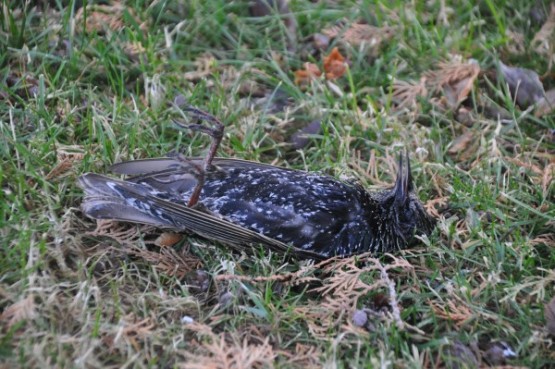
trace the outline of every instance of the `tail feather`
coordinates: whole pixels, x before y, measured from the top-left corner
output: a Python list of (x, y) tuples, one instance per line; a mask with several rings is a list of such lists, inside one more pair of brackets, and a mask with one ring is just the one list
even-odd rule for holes
[(145, 195), (146, 192), (143, 186), (128, 182), (118, 181), (111, 178), (91, 173), (87, 173), (79, 178), (79, 184), (85, 192), (85, 197), (81, 207), (84, 213), (89, 217), (95, 219), (110, 219), (152, 225), (158, 227), (174, 227), (172, 223), (141, 210), (133, 202), (133, 198), (125, 198), (116, 188), (125, 186), (130, 192)]

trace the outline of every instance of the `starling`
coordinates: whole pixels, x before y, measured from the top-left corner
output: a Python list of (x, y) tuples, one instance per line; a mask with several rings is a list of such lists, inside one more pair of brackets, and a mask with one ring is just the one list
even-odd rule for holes
[[(250, 246), (262, 245), (275, 251), (289, 253), (299, 258), (325, 259), (335, 256), (349, 256), (365, 252), (380, 253), (392, 251), (406, 247), (416, 234), (430, 234), (434, 227), (434, 220), (428, 215), (414, 192), (408, 156), (399, 158), (399, 170), (395, 184), (391, 189), (374, 192), (367, 191), (358, 183), (344, 182), (329, 176), (236, 159), (220, 158), (185, 158), (177, 153), (169, 157), (131, 161), (115, 164), (110, 168), (113, 172), (127, 176), (123, 181), (92, 173), (83, 174), (78, 180), (85, 193), (82, 209), (87, 216), (96, 219), (109, 219), (146, 224), (179, 231), (190, 231), (206, 238), (216, 240), (240, 250)], [(209, 151), (214, 154), (217, 143)], [(200, 201), (190, 201), (193, 195)]]

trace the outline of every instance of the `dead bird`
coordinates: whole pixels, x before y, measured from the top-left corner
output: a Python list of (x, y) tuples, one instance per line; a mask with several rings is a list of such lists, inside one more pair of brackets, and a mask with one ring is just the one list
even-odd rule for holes
[[(379, 254), (407, 247), (415, 234), (430, 234), (436, 223), (426, 212), (414, 191), (408, 157), (400, 156), (396, 182), (392, 188), (375, 192), (366, 191), (360, 184), (344, 182), (329, 176), (236, 159), (213, 158), (222, 135), (205, 129), (214, 139), (209, 155), (205, 158), (186, 158), (179, 156), (131, 161), (112, 165), (111, 171), (128, 176), (123, 181), (92, 173), (81, 176), (78, 181), (86, 194), (81, 208), (87, 216), (96, 219), (109, 219), (146, 224), (179, 231), (190, 231), (206, 238), (215, 240), (241, 250), (249, 246), (261, 245), (275, 251), (289, 253), (300, 258), (324, 259), (336, 256), (345, 257), (365, 252)], [(220, 124), (214, 117), (195, 109), (191, 110), (201, 118)], [(187, 128), (199, 129), (200, 125), (192, 125)]]

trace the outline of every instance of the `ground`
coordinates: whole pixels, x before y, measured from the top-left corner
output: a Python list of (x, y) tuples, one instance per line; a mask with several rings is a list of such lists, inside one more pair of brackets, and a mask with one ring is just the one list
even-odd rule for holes
[[(89, 367), (218, 368), (309, 367), (452, 368), (502, 365), (535, 368), (555, 368), (555, 246), (554, 217), (555, 122), (552, 104), (555, 14), (546, 1), (513, 0), (399, 2), (381, 1), (278, 1), (271, 11), (262, 3), (243, 1), (103, 1), (98, 3), (64, 0), (15, 2), (1, 0), (0, 39), (0, 321), (0, 367)], [(124, 160), (162, 156), (176, 148), (187, 155), (204, 155), (210, 143), (206, 136), (182, 130), (172, 123), (185, 103), (218, 115), (227, 128), (218, 154), (358, 180), (371, 190), (393, 184), (398, 154), (409, 152), (418, 195), (437, 222), (436, 231), (409, 249), (389, 255), (368, 255), (316, 263), (254, 249), (240, 253), (195, 235), (172, 235), (150, 227), (87, 219), (79, 209), (82, 193), (75, 181), (84, 172), (107, 173), (110, 164)], [(299, 132), (311, 133), (307, 139), (299, 138)]]

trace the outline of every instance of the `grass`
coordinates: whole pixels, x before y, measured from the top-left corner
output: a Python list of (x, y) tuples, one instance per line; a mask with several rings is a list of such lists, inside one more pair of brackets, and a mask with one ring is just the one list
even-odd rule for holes
[[(77, 1), (54, 1), (38, 6), (2, 0), (3, 13), (0, 22), (0, 144), (0, 237), (0, 363), (5, 367), (294, 367), (456, 367), (457, 358), (473, 366), (460, 352), (462, 346), (480, 359), (492, 342), (504, 341), (519, 355), (508, 363), (533, 368), (554, 368), (554, 341), (545, 328), (544, 305), (555, 295), (554, 168), (553, 114), (539, 118), (515, 106), (505, 86), (486, 73), (477, 78), (469, 98), (463, 104), (471, 123), (461, 124), (461, 110), (440, 109), (432, 92), (407, 109), (397, 109), (389, 89), (393, 80), (415, 81), (453, 55), (476, 59), (483, 71), (495, 71), (497, 60), (539, 72), (547, 91), (555, 86), (547, 58), (534, 52), (529, 43), (542, 25), (530, 20), (530, 1), (447, 1), (446, 23), (438, 20), (441, 2), (340, 1), (326, 2), (290, 1), (296, 22), (296, 51), (292, 50), (283, 19), (277, 14), (251, 18), (243, 1), (128, 1), (125, 8), (111, 8), (107, 13), (81, 12)], [(80, 212), (81, 191), (76, 187), (76, 177), (88, 171), (105, 173), (111, 163), (123, 160), (161, 156), (177, 147), (188, 155), (202, 155), (208, 147), (208, 138), (178, 130), (172, 123), (176, 111), (167, 104), (178, 97), (223, 119), (226, 129), (220, 155), (357, 178), (368, 187), (393, 182), (396, 155), (406, 149), (410, 153), (419, 197), (437, 211), (438, 230), (416, 248), (376, 259), (338, 261), (319, 267), (258, 250), (240, 255), (207, 240), (189, 236), (172, 249), (152, 245), (160, 232), (151, 228), (109, 223), (97, 225)], [(293, 83), (295, 72), (307, 61), (322, 63), (309, 38), (341, 20), (396, 27), (395, 35), (374, 53), (341, 46), (351, 63), (347, 75), (331, 83), (319, 79), (303, 89)], [(322, 121), (322, 131), (302, 150), (291, 149), (289, 135), (315, 119)], [(510, 52), (517, 41), (506, 34), (508, 30), (524, 36), (523, 53)], [(509, 116), (503, 123), (483, 109), (487, 104)], [(352, 322), (356, 311), (364, 311), (369, 321), (361, 327)], [(469, 131), (472, 139), (453, 151), (454, 142)], [(159, 77), (156, 93), (146, 92), (145, 81), (155, 81)]]

